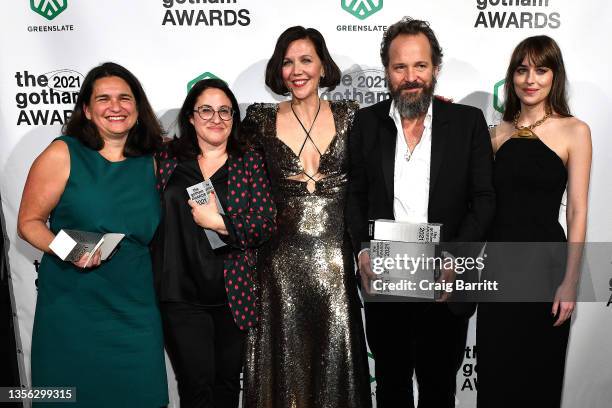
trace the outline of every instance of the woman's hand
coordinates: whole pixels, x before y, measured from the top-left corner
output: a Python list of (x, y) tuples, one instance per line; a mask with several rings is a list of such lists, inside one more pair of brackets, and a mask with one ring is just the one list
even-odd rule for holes
[(84, 253), (81, 258), (77, 261), (73, 261), (72, 264), (79, 268), (85, 269), (86, 268), (93, 268), (98, 267), (101, 263), (101, 253), (98, 248), (89, 261), (87, 262), (89, 258), (89, 253)]
[(194, 222), (203, 228), (213, 230), (221, 234), (226, 235), (228, 234), (223, 219), (219, 213), (217, 202), (214, 192), (211, 192), (208, 203), (204, 205), (198, 205), (194, 200), (189, 200), (188, 203), (191, 208), (191, 212), (193, 216)]
[(554, 325), (555, 326), (561, 326), (565, 321), (571, 317), (576, 304), (576, 285), (563, 282), (557, 289), (555, 295), (552, 310), (553, 316), (558, 314), (558, 318)]

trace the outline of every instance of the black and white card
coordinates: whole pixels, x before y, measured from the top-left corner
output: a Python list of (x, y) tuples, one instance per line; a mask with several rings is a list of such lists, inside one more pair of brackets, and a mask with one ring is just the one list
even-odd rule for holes
[[(215, 191), (214, 187), (210, 179), (207, 179), (202, 182), (191, 186), (186, 189), (190, 199), (200, 205), (204, 205), (208, 204), (210, 198), (210, 194), (214, 192), (217, 205), (220, 214), (225, 214), (222, 206)], [(213, 250), (227, 245), (219, 236), (215, 231), (205, 228), (204, 231)]]

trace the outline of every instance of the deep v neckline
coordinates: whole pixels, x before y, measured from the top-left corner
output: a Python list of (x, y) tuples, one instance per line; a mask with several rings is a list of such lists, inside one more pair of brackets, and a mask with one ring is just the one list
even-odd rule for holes
[[(319, 174), (318, 173), (321, 167), (322, 158), (326, 155), (330, 153), (333, 146), (338, 138), (338, 124), (337, 122), (338, 116), (334, 109), (336, 109), (335, 104), (331, 101), (329, 101), (329, 104), (332, 115), (334, 126), (334, 134), (331, 140), (324, 151), (320, 154), (319, 165), (315, 174)], [(273, 120), (274, 126), (274, 135), (273, 139), (277, 140), (284, 148), (290, 152), (292, 157), (298, 161), (301, 170), (304, 171), (304, 166), (301, 160), (299, 155), (295, 153), (291, 147), (281, 139), (278, 136), (278, 129), (277, 125), (278, 113), (280, 104), (276, 104)]]

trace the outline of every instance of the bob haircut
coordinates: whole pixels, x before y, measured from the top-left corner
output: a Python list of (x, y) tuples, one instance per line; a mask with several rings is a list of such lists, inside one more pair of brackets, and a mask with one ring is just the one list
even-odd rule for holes
[(410, 17), (403, 17), (401, 20), (390, 26), (384, 34), (381, 44), (380, 53), (381, 60), (384, 67), (388, 69), (389, 61), (389, 49), (392, 41), (400, 35), (415, 35), (422, 34), (426, 36), (429, 42), (431, 50), (431, 59), (434, 67), (440, 67), (442, 63), (443, 52), (435, 35), (428, 22), (426, 21), (414, 19)]
[(547, 99), (547, 103), (548, 107), (561, 116), (566, 117), (572, 116), (567, 102), (566, 83), (566, 73), (561, 51), (556, 42), (550, 37), (543, 35), (527, 37), (517, 45), (512, 54), (506, 74), (504, 87), (506, 98), (504, 106), (503, 121), (512, 122), (521, 108), (520, 101), (514, 88), (514, 74), (525, 58), (538, 67), (546, 67), (552, 70), (553, 74), (553, 81), (551, 89)]
[(197, 99), (205, 90), (212, 88), (221, 90), (227, 96), (231, 103), (232, 112), (232, 126), (228, 140), (227, 147), (227, 152), (232, 155), (241, 155), (245, 149), (245, 144), (242, 138), (240, 115), (240, 111), (238, 103), (235, 96), (226, 83), (222, 80), (216, 79), (206, 79), (196, 82), (188, 93), (178, 114), (178, 129), (181, 137), (175, 136), (171, 142), (170, 149), (173, 155), (185, 160), (195, 159), (202, 153), (198, 143), (198, 139), (194, 125), (189, 121), (196, 112), (194, 112)]
[(322, 34), (317, 30), (313, 28), (305, 28), (301, 26), (293, 26), (284, 31), (278, 38), (273, 54), (267, 64), (265, 76), (265, 84), (275, 93), (279, 95), (288, 95), (289, 91), (282, 78), (282, 70), (284, 57), (290, 44), (294, 41), (304, 39), (310, 40), (313, 44), (323, 67), (324, 75), (320, 80), (319, 87), (325, 87), (330, 91), (334, 89), (340, 82), (341, 76), (341, 72), (331, 56), (329, 52)]
[(98, 151), (104, 147), (104, 142), (95, 124), (85, 116), (84, 106), (89, 106), (95, 83), (98, 79), (109, 77), (118, 77), (126, 82), (134, 96), (138, 113), (137, 123), (130, 130), (124, 148), (123, 154), (127, 157), (134, 157), (151, 154), (158, 150), (162, 143), (162, 128), (147, 98), (143, 88), (139, 81), (129, 70), (118, 64), (111, 62), (106, 62), (89, 71), (84, 80), (71, 116), (61, 130), (64, 135), (74, 137), (81, 141), (85, 146)]

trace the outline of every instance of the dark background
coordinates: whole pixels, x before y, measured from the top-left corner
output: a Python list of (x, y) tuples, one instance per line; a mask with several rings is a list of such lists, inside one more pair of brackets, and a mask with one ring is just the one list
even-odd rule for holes
[[(0, 387), (20, 387), (19, 373), (14, 332), (13, 319), (13, 312), (10, 299), (8, 265), (7, 255), (8, 247), (8, 241), (4, 224), (4, 218), (0, 205), (0, 231), (2, 235), (2, 239), (0, 239)], [(16, 403), (0, 402), (0, 407), (22, 407), (22, 403)]]

